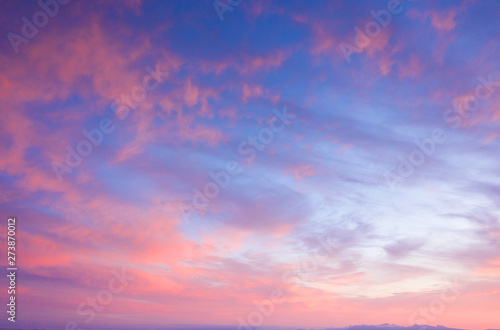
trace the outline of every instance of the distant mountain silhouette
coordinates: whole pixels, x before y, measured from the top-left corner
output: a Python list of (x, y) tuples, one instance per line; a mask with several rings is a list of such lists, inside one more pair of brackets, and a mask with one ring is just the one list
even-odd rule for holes
[(414, 324), (416, 325), (406, 327), (392, 324), (385, 323), (387, 324), (375, 325), (359, 325), (351, 326), (343, 328), (325, 328), (320, 330), (382, 330), (386, 329), (391, 330), (462, 330), (464, 329), (448, 328), (440, 325), (436, 326), (420, 325)]

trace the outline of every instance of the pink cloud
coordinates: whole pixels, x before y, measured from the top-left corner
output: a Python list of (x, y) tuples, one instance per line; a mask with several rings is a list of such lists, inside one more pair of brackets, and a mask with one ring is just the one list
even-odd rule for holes
[(408, 77), (412, 78), (416, 78), (421, 75), (424, 71), (426, 67), (425, 64), (420, 61), (417, 56), (413, 55), (411, 55), (409, 61), (405, 64), (401, 64), (398, 66), (399, 70), (399, 79), (402, 79)]
[(305, 165), (300, 165), (292, 168), (286, 171), (285, 173), (293, 173), (295, 179), (299, 180), (305, 177), (311, 176), (316, 174), (318, 173), (314, 168), (312, 164), (303, 164)]
[(248, 98), (256, 96), (259, 96), (263, 94), (262, 87), (258, 85), (251, 85), (244, 83), (243, 86), (243, 94), (241, 98), (244, 102), (247, 102)]

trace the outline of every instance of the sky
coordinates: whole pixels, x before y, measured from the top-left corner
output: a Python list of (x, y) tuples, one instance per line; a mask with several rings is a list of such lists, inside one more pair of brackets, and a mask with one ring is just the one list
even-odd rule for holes
[[(454, 328), (485, 329), (500, 328), (500, 178), (497, 172), (500, 164), (500, 1), (321, 1), (208, 0), (150, 1), (21, 0), (0, 2), (0, 196), (2, 268), (7, 275), (7, 218), (16, 217), (16, 323), (7, 319), (4, 306), (0, 327), (41, 327), (63, 329), (153, 327), (184, 324), (237, 326), (249, 330), (260, 326), (313, 327), (343, 327), (356, 324), (443, 325)], [(3, 306), (9, 302), (7, 277), (1, 276), (0, 300)]]

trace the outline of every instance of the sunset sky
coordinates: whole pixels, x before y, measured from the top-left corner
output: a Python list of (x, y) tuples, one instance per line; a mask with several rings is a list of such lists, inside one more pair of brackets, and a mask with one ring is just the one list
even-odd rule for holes
[[(360, 324), (423, 324), (472, 329), (500, 329), (500, 1), (326, 1), (208, 0), (148, 1), (148, 0), (0, 1), (0, 162), (1, 266), (7, 268), (7, 217), (17, 218), (17, 322), (8, 322), (3, 307), (0, 327), (44, 327), (56, 329), (150, 327), (176, 324), (253, 326), (338, 327)], [(0, 284), (2, 307), (8, 302), (5, 274)]]

